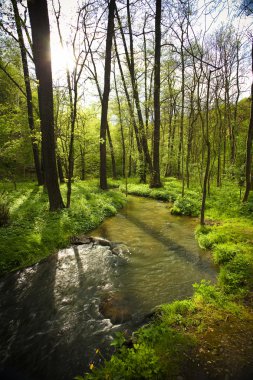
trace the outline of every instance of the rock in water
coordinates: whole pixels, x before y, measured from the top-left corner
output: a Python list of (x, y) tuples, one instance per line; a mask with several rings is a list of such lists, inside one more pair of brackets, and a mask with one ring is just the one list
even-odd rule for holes
[(120, 324), (125, 322), (131, 320), (131, 314), (129, 310), (125, 304), (124, 300), (121, 294), (117, 293), (109, 293), (102, 299), (99, 308), (100, 313), (106, 318), (110, 319), (113, 325), (114, 324)]
[(91, 241), (96, 245), (107, 246), (111, 247), (111, 243), (112, 244), (109, 240), (103, 238), (97, 237), (90, 237)]
[(128, 248), (125, 244), (119, 244), (113, 247), (115, 248), (112, 249), (112, 253), (115, 255), (119, 256), (122, 255), (129, 254), (130, 252)]
[(90, 237), (74, 237), (72, 238), (71, 239), (71, 244), (76, 245), (90, 244), (92, 241)]

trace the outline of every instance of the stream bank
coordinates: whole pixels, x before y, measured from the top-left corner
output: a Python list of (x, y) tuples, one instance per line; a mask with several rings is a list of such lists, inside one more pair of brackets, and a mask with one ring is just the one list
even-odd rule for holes
[(88, 369), (97, 349), (106, 356), (112, 352), (114, 348), (108, 349), (116, 331), (132, 331), (142, 324), (146, 316), (159, 304), (191, 296), (193, 292), (192, 283), (204, 278), (215, 282), (216, 274), (215, 268), (198, 247), (194, 237), (195, 221), (170, 215), (166, 204), (154, 200), (129, 197), (128, 205), (116, 216), (108, 218), (100, 227), (92, 232), (92, 236), (100, 236), (116, 243), (117, 254), (105, 245), (95, 244), (89, 241), (85, 244), (70, 246), (36, 265), (3, 277), (0, 283), (1, 322), (0, 331), (1, 346), (0, 355), (1, 366), (8, 370), (13, 369), (24, 377), (29, 377), (34, 380), (67, 380)]

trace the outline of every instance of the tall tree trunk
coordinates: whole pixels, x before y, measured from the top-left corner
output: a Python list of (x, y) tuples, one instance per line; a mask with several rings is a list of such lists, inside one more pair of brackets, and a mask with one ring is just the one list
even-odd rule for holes
[(11, 0), (14, 12), (14, 16), (15, 20), (18, 37), (19, 44), (21, 55), (23, 70), (25, 86), (27, 107), (28, 118), (28, 122), (31, 133), (31, 139), (33, 155), (34, 162), (38, 185), (42, 185), (44, 182), (43, 174), (41, 169), (39, 153), (38, 142), (35, 137), (35, 131), (33, 109), (33, 103), (29, 71), (28, 66), (27, 55), (23, 35), (22, 29), (19, 12), (17, 4), (17, 0)]
[(47, 189), (49, 199), (50, 209), (52, 211), (63, 208), (64, 206), (59, 186), (56, 161), (54, 127), (53, 98), (52, 76), (51, 65), (50, 40), (50, 33), (47, 0), (28, 0), (28, 8), (32, 33), (34, 59), (36, 72), (39, 83), (39, 104), (41, 124), (42, 140), (42, 150), (43, 164), (45, 176), (45, 182)]
[[(251, 188), (251, 180), (252, 182), (251, 175), (251, 171), (252, 151), (253, 129), (253, 82), (252, 80), (251, 89), (251, 112), (247, 138), (246, 155), (246, 166), (245, 171), (246, 183), (246, 187), (243, 199), (243, 202), (247, 202)], [(252, 62), (252, 75), (253, 73), (253, 39), (252, 42), (252, 50), (251, 54)]]
[(80, 149), (81, 165), (81, 180), (84, 181), (85, 179), (85, 154), (84, 150), (80, 145)]
[(218, 97), (216, 99), (216, 108), (218, 115), (218, 146), (217, 169), (217, 179), (216, 184), (217, 182), (217, 187), (221, 187), (222, 183), (221, 182), (221, 159), (222, 141), (222, 119), (221, 112), (219, 104)]
[(185, 102), (185, 66), (183, 44), (183, 36), (184, 32), (182, 29), (181, 50), (181, 56), (182, 76), (182, 84), (181, 88), (182, 98), (181, 108), (180, 123), (180, 136), (181, 156), (181, 166), (182, 186), (182, 196), (184, 196), (185, 183), (184, 168), (184, 122)]
[(160, 70), (161, 48), (161, 0), (156, 0), (156, 6), (155, 29), (155, 57), (154, 80), (154, 128), (153, 151), (153, 170), (151, 174), (151, 180), (150, 187), (160, 187), (162, 186), (160, 178), (160, 118), (161, 120), (160, 113)]
[(206, 116), (205, 125), (206, 123), (205, 129), (204, 136), (207, 148), (207, 154), (205, 171), (203, 185), (202, 196), (201, 215), (200, 220), (200, 224), (203, 225), (205, 224), (205, 206), (206, 202), (207, 190), (209, 175), (210, 170), (211, 154), (211, 144), (209, 138), (209, 104), (210, 84), (212, 71), (209, 71), (207, 87), (206, 111)]
[[(112, 169), (112, 178), (115, 179), (117, 178), (116, 161), (115, 159), (114, 148), (112, 140), (109, 125), (107, 120), (106, 130), (109, 144), (109, 145), (111, 157)], [(94, 80), (96, 84), (97, 89), (99, 96), (101, 104), (102, 106), (102, 97), (103, 99), (101, 88), (99, 82), (96, 65), (93, 54), (93, 52), (90, 45), (89, 46), (89, 51), (93, 67), (92, 75)]]
[(127, 178), (126, 173), (126, 149), (124, 137), (123, 124), (122, 116), (121, 107), (118, 90), (115, 72), (115, 69), (114, 72), (114, 80), (116, 95), (118, 105), (119, 117), (120, 125), (120, 129), (122, 148), (122, 176)]
[(58, 172), (60, 183), (65, 183), (64, 175), (63, 173), (62, 160), (60, 156), (58, 154), (57, 156), (57, 164)]
[(108, 21), (107, 31), (106, 46), (105, 62), (104, 79), (104, 89), (102, 103), (101, 119), (100, 130), (100, 185), (101, 189), (107, 189), (107, 184), (106, 161), (106, 132), (107, 120), (108, 106), (110, 87), (111, 62), (112, 41), (114, 32), (114, 20), (115, 4), (115, 0), (110, 0), (109, 6)]
[[(127, 86), (122, 67), (118, 52), (116, 40), (114, 37), (115, 52), (119, 69), (120, 71), (122, 81), (127, 101), (130, 116), (131, 122), (133, 126), (135, 135), (138, 152), (140, 166), (144, 167), (143, 159), (144, 161), (142, 146), (139, 135), (139, 130), (136, 121), (134, 113), (134, 107), (131, 102), (130, 97)], [(140, 174), (140, 182), (142, 183), (146, 183), (146, 177), (145, 172), (141, 171), (140, 170), (139, 176)], [(124, 43), (125, 47), (125, 52), (128, 59), (129, 61), (129, 58), (126, 46)], [(123, 37), (124, 39), (124, 34)]]

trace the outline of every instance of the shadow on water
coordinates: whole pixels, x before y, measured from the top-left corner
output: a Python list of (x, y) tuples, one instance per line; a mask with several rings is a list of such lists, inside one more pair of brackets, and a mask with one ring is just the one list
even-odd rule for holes
[[(107, 219), (95, 233), (115, 241), (124, 240), (126, 244), (130, 243), (134, 246), (133, 235), (142, 244), (145, 237), (151, 236), (154, 240), (155, 249), (165, 248), (163, 253), (150, 251), (147, 257), (139, 252), (127, 257), (114, 256), (106, 247), (88, 245), (71, 247), (60, 251), (39, 264), (16, 273), (7, 275), (0, 279), (0, 343), (0, 366), (9, 372), (10, 378), (38, 380), (68, 380), (88, 369), (89, 361), (92, 360), (97, 346), (103, 351), (109, 346), (112, 333), (117, 330), (134, 326), (138, 318), (143, 318), (156, 304), (168, 300), (168, 281), (175, 289), (175, 277), (178, 281), (180, 266), (186, 261), (204, 275), (205, 269), (198, 257), (191, 250), (179, 243), (169, 236), (167, 229), (163, 236), (152, 223), (154, 218), (153, 206), (158, 204), (150, 202), (149, 217), (147, 212), (142, 216), (139, 210), (135, 215), (135, 205), (138, 206), (138, 201), (134, 201), (117, 217)], [(109, 320), (100, 313), (101, 300), (109, 299), (114, 309), (126, 307), (126, 313), (134, 315), (133, 320), (113, 325)], [(47, 240), (51, 228), (50, 219), (45, 219), (42, 240)], [(160, 207), (163, 214), (162, 227), (167, 219), (167, 211)], [(177, 256), (180, 260), (163, 262), (171, 255)], [(170, 296), (176, 298), (182, 290), (180, 283), (177, 289), (178, 293), (174, 293)], [(187, 273), (187, 280), (194, 282), (191, 275)], [(61, 223), (60, 219), (56, 218), (55, 223)], [(173, 277), (173, 269), (177, 276)], [(183, 271), (188, 264), (184, 264)], [(149, 203), (145, 204), (147, 209)]]
[(126, 218), (140, 229), (144, 231), (151, 236), (161, 243), (169, 249), (169, 251), (173, 251), (177, 257), (194, 265), (198, 270), (203, 275), (208, 272), (213, 273), (213, 267), (211, 271), (209, 262), (207, 266), (203, 265), (203, 261), (202, 261), (200, 256), (196, 256), (196, 254), (187, 249), (182, 245), (171, 239), (167, 236), (161, 234), (153, 228), (138, 218), (131, 215), (127, 215)]
[(50, 367), (50, 358), (53, 347), (57, 329), (55, 317), (56, 313), (54, 306), (54, 283), (57, 260), (57, 254), (49, 258), (50, 264), (44, 263), (7, 277), (1, 290), (1, 331), (0, 329), (1, 349), (0, 355), (1, 365), (9, 372), (16, 371), (25, 377), (29, 375), (31, 379), (45, 379), (44, 373), (48, 364)]

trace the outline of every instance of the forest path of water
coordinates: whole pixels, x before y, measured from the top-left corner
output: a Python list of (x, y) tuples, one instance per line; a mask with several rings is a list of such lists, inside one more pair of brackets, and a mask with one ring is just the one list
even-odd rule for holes
[[(90, 235), (99, 236), (110, 240), (124, 243), (130, 251), (125, 250), (117, 256), (113, 254), (109, 248), (91, 244), (70, 247), (62, 250), (45, 261), (32, 267), (3, 277), (0, 281), (0, 366), (13, 375), (14, 379), (49, 380), (68, 380), (87, 369), (89, 362), (93, 359), (96, 347), (103, 351), (109, 344), (115, 331), (136, 328), (156, 305), (191, 296), (193, 283), (205, 278), (215, 281), (216, 272), (214, 267), (198, 247), (194, 237), (194, 230), (196, 223), (193, 219), (171, 216), (168, 207), (165, 203), (143, 198), (129, 197), (127, 206), (116, 216), (108, 219)], [(102, 313), (108, 313), (116, 313), (114, 320), (105, 317)]]

